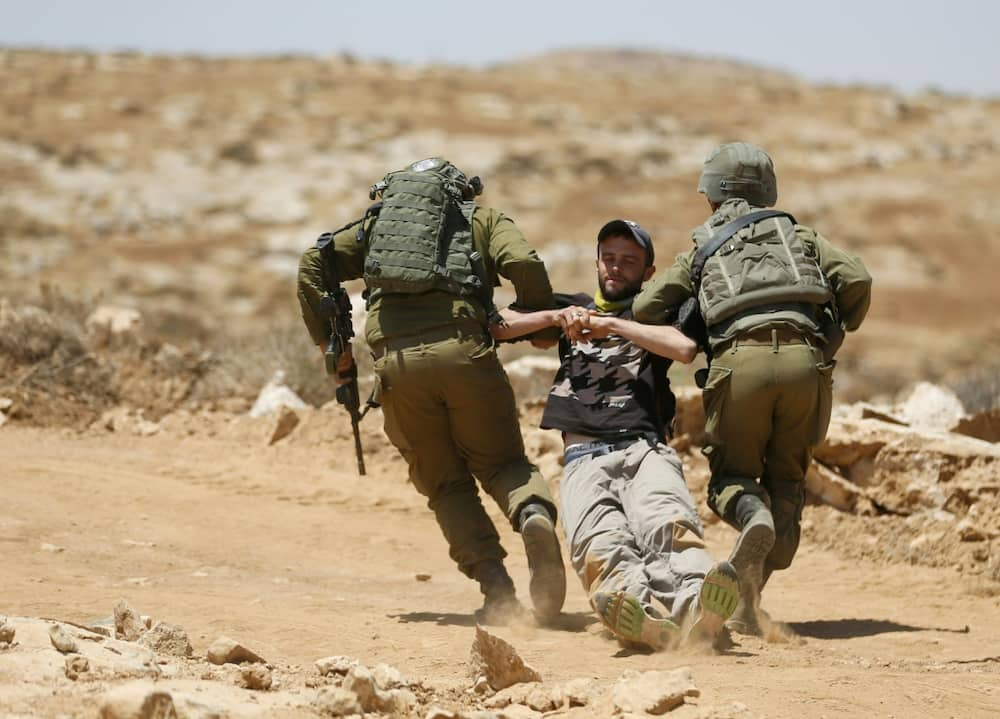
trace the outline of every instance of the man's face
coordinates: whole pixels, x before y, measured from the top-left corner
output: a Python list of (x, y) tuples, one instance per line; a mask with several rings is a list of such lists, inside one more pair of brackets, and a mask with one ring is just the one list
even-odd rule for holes
[(655, 267), (647, 265), (647, 253), (634, 239), (619, 235), (606, 237), (599, 245), (597, 265), (599, 286), (605, 299), (613, 301), (626, 299), (638, 293), (643, 283), (653, 275)]

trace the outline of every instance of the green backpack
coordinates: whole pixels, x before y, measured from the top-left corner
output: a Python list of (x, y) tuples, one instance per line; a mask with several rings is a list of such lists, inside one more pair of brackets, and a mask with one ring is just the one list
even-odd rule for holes
[(703, 266), (699, 286), (695, 280), (698, 302), (705, 324), (709, 327), (752, 309), (801, 303), (821, 306), (831, 301), (832, 293), (828, 282), (814, 258), (810, 256), (795, 230), (794, 217), (778, 211), (765, 210), (738, 218), (709, 237), (701, 227), (694, 235)]
[(430, 158), (415, 163), (402, 170), (387, 174), (382, 181), (371, 187), (370, 198), (381, 197), (381, 203), (369, 211), (377, 216), (362, 239), (366, 243), (364, 275), (370, 299), (382, 294), (411, 294), (439, 290), (465, 296), (474, 296), (484, 303), (488, 312), (492, 307), (492, 288), (486, 280), (482, 255), (473, 247), (472, 218), (476, 205), (473, 199), (483, 189), (478, 177), (469, 179), (452, 164), (441, 158)]

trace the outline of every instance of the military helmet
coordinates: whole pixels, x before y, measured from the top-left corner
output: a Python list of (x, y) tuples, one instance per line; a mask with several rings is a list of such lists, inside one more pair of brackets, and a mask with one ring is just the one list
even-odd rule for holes
[[(446, 178), (448, 184), (454, 193), (461, 196), (465, 200), (471, 200), (483, 192), (484, 184), (479, 176), (468, 177), (459, 169), (447, 160), (441, 157), (430, 157), (410, 164), (405, 169), (397, 172), (417, 172), (433, 171)], [(380, 181), (370, 187), (369, 197), (373, 200), (382, 195), (388, 185), (390, 179), (396, 172), (390, 172)]]
[(698, 192), (705, 194), (711, 203), (721, 203), (730, 198), (743, 198), (753, 205), (761, 207), (772, 207), (777, 199), (776, 176), (771, 158), (763, 149), (751, 143), (737, 142), (720, 145), (711, 152), (705, 161), (698, 185)]

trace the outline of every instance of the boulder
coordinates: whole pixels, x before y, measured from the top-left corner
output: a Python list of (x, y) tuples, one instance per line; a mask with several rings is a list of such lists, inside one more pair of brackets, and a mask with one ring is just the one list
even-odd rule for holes
[(812, 462), (806, 474), (805, 481), (807, 492), (820, 501), (842, 511), (853, 512), (859, 509), (871, 509), (871, 504), (866, 498), (862, 489), (819, 463)]

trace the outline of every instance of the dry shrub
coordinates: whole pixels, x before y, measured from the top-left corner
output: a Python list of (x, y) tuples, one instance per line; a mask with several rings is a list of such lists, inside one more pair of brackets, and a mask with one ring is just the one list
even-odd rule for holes
[(83, 341), (83, 325), (73, 317), (60, 314), (54, 314), (42, 307), (33, 305), (12, 306), (5, 298), (0, 304), (0, 354), (19, 365), (51, 360), (58, 362), (67, 362), (86, 354)]
[[(252, 336), (225, 343), (214, 350), (215, 361), (192, 397), (196, 399), (216, 400), (228, 397), (253, 398), (278, 371), (284, 372), (284, 382), (310, 405), (319, 406), (334, 398), (336, 385), (326, 374), (321, 354), (300, 322), (287, 322), (271, 326)], [(370, 358), (362, 340), (355, 338), (354, 350), (362, 379), (370, 373)]]
[(35, 304), (12, 305), (7, 299), (0, 300), (0, 391), (15, 402), (10, 416), (43, 425), (79, 424), (91, 421), (95, 415), (116, 401), (113, 365), (89, 351), (82, 318), (87, 311), (83, 303), (43, 287), (42, 296)]
[(988, 366), (970, 369), (950, 383), (951, 388), (959, 398), (967, 412), (973, 414), (990, 410), (996, 408), (1000, 408), (1000, 362)]

